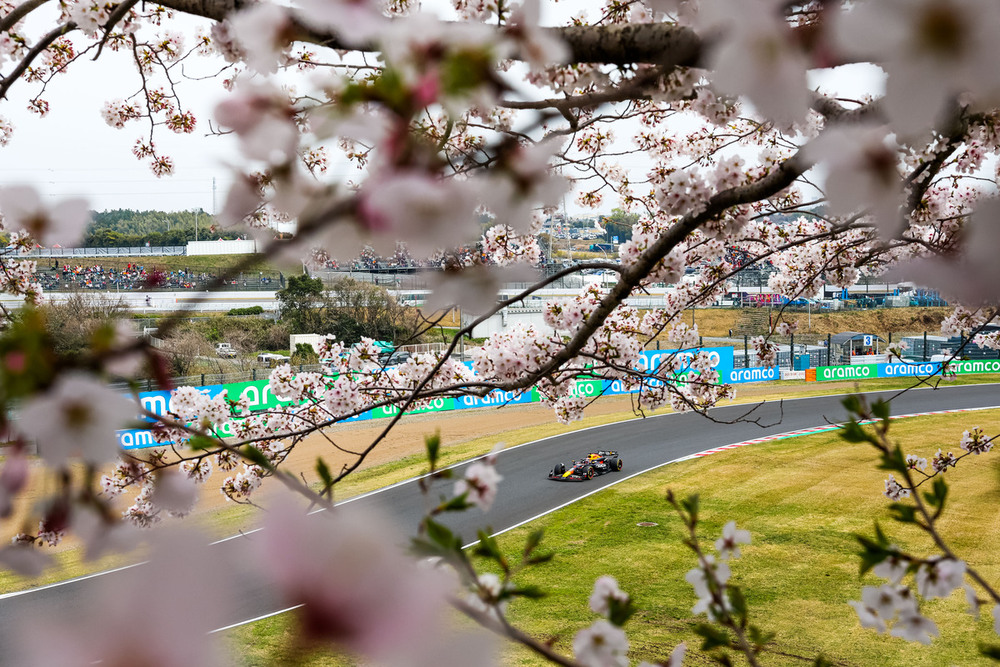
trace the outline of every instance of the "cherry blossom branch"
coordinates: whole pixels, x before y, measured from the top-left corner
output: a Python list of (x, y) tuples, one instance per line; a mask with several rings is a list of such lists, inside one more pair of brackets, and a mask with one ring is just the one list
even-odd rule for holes
[(77, 25), (73, 22), (68, 22), (59, 26), (40, 38), (38, 42), (31, 48), (8, 75), (0, 80), (0, 99), (5, 98), (7, 93), (10, 88), (30, 66), (33, 61), (50, 46), (53, 42), (61, 36), (76, 29)]
[(27, 0), (27, 1), (15, 7), (7, 14), (0, 18), (0, 33), (8, 31), (23, 18), (36, 9), (46, 4), (50, 0)]

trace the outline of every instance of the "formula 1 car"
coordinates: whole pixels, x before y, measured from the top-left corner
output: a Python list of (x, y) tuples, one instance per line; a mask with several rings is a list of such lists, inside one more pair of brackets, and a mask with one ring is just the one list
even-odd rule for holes
[(591, 479), (596, 475), (612, 472), (622, 471), (623, 463), (617, 451), (603, 450), (596, 452), (589, 453), (586, 458), (573, 461), (571, 465), (567, 466), (562, 463), (556, 464), (547, 477), (552, 480), (563, 481), (583, 481)]

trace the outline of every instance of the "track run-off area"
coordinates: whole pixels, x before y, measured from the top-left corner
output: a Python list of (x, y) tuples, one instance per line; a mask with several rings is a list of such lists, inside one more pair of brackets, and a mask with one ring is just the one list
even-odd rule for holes
[[(496, 469), (503, 478), (497, 499), (488, 513), (475, 509), (442, 517), (441, 521), (471, 544), (478, 530), (489, 526), (493, 535), (508, 531), (630, 478), (686, 459), (762, 442), (832, 430), (848, 418), (838, 395), (726, 406), (710, 410), (711, 420), (694, 413), (671, 413), (597, 426), (506, 448), (496, 454)], [(43, 618), (52, 613), (94, 613), (91, 600), (98, 587), (123, 570), (118, 569), (0, 596), (0, 628), (17, 628), (17, 619), (26, 617)], [(884, 391), (864, 394), (869, 400), (890, 399), (894, 418), (1000, 408), (1000, 384), (979, 384), (947, 387)], [(224, 629), (284, 611), (286, 607), (251, 571), (240, 572), (249, 540), (255, 539), (255, 530), (213, 543), (218, 561), (231, 564), (240, 583), (233, 592), (235, 602)], [(414, 534), (427, 506), (415, 478), (344, 501), (344, 505), (363, 507), (391, 517), (398, 527), (401, 544)], [(589, 451), (617, 449), (624, 463), (624, 471), (602, 475), (589, 481), (569, 483), (547, 480), (547, 474), (554, 464), (580, 458)], [(453, 466), (458, 476), (471, 460)], [(442, 482), (441, 493), (450, 493), (452, 482)], [(0, 652), (0, 665), (12, 659)], [(432, 498), (438, 498), (438, 489), (431, 489)]]

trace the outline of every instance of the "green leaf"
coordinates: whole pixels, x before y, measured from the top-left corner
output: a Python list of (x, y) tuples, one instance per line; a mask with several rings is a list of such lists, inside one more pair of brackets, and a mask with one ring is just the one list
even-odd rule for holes
[(451, 530), (439, 523), (434, 521), (428, 517), (423, 522), (429, 540), (443, 548), (446, 551), (461, 551), (461, 541), (453, 534)]
[(861, 535), (855, 535), (855, 537), (861, 544), (863, 548), (859, 555), (861, 561), (860, 568), (859, 577), (862, 576), (874, 567), (885, 560), (888, 555), (888, 551), (881, 545), (876, 543)]
[(721, 647), (728, 647), (730, 644), (729, 636), (727, 632), (713, 625), (706, 623), (697, 623), (694, 628), (694, 632), (699, 636), (703, 638), (703, 642), (701, 646), (701, 651), (707, 651)]
[(188, 446), (195, 451), (202, 451), (214, 449), (220, 447), (220, 443), (214, 439), (204, 435), (196, 434), (189, 439)]
[(874, 527), (876, 536), (876, 541), (878, 545), (887, 548), (890, 546), (890, 542), (884, 532), (881, 528), (879, 523), (877, 521), (874, 523)]
[(841, 438), (848, 442), (857, 443), (870, 441), (870, 437), (858, 423), (857, 421), (851, 420), (842, 426), (839, 433)]
[(754, 625), (750, 625), (748, 629), (748, 636), (756, 648), (759, 649), (771, 642), (776, 637), (776, 633), (772, 632), (764, 632)]
[(746, 600), (741, 590), (738, 586), (729, 586), (727, 590), (729, 599), (740, 625), (744, 625), (745, 623), (748, 611)]
[(503, 594), (501, 597), (508, 595), (512, 597), (522, 597), (530, 599), (539, 599), (546, 596), (546, 594), (539, 586), (529, 585), (510, 589)]
[(905, 455), (898, 445), (887, 452), (883, 452), (881, 456), (881, 462), (878, 467), (880, 469), (903, 473), (907, 470), (907, 465)]
[(540, 544), (544, 535), (544, 529), (540, 529), (530, 533), (526, 541), (523, 553), (524, 558), (527, 559), (531, 554)]
[(841, 402), (850, 415), (862, 416), (862, 405), (860, 397), (857, 395), (853, 394), (844, 398)]
[(475, 549), (475, 554), (495, 561), (502, 566), (506, 572), (510, 568), (505, 557), (499, 547), (496, 539), (481, 529), (478, 533), (479, 541)]
[(624, 602), (612, 598), (608, 598), (609, 608), (609, 621), (615, 625), (621, 627), (636, 613), (637, 609), (631, 599)]
[(680, 502), (682, 508), (689, 514), (690, 525), (696, 525), (698, 520), (699, 504), (700, 500), (698, 494), (693, 494), (683, 499)]
[(266, 470), (272, 470), (272, 464), (261, 450), (252, 445), (247, 445), (240, 450), (241, 456)]
[(468, 492), (466, 492), (452, 498), (444, 502), (436, 508), (436, 513), (452, 511), (463, 511), (472, 507), (473, 505), (467, 501)]
[(917, 523), (917, 511), (915, 506), (902, 503), (893, 503), (889, 505), (889, 510), (894, 520), (901, 523)]
[(542, 564), (551, 561), (554, 557), (555, 553), (546, 553), (540, 554), (533, 555), (525, 560), (525, 564), (531, 565)]
[(439, 430), (432, 435), (425, 436), (425, 445), (427, 452), (428, 460), (431, 470), (435, 470), (439, 454), (441, 441)]
[(943, 509), (948, 495), (948, 486), (943, 477), (939, 476), (933, 480), (933, 491), (938, 500), (937, 507)]
[(324, 490), (328, 490), (332, 488), (334, 484), (333, 477), (326, 463), (321, 457), (317, 457), (316, 470), (323, 483)]
[(890, 403), (879, 398), (871, 407), (871, 413), (876, 417), (882, 420), (886, 423), (888, 422), (890, 414)]

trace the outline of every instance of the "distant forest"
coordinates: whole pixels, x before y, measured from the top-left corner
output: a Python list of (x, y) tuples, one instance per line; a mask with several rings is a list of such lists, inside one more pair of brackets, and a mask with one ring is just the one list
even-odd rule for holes
[(234, 239), (239, 238), (241, 234), (238, 230), (219, 228), (212, 215), (202, 211), (197, 214), (197, 230), (195, 211), (179, 211), (169, 212), (120, 209), (101, 212), (92, 212), (92, 221), (85, 234), (83, 247), (107, 247), (152, 246), (172, 246), (185, 245), (188, 241), (201, 240)]

